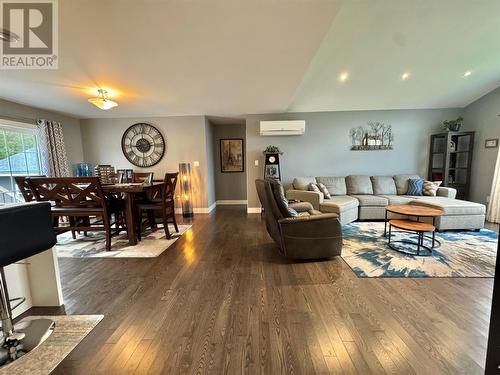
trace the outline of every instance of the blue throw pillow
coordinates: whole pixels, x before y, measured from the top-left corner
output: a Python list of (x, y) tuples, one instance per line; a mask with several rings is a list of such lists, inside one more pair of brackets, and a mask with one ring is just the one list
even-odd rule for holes
[(423, 194), (423, 187), (425, 180), (423, 179), (409, 179), (408, 182), (408, 186), (407, 195), (414, 196), (422, 196)]

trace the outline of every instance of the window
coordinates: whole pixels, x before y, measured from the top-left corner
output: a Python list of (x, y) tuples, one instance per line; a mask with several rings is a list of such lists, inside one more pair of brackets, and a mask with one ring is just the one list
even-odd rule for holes
[(25, 128), (5, 126), (0, 125), (0, 204), (19, 202), (24, 201), (15, 183), (14, 176), (20, 176), (41, 175), (42, 173), (36, 135), (34, 129), (30, 128)]

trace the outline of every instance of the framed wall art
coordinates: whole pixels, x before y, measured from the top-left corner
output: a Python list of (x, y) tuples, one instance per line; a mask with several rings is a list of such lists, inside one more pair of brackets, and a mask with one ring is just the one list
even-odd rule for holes
[(244, 172), (244, 148), (243, 139), (220, 139), (220, 153), (221, 173), (227, 173)]

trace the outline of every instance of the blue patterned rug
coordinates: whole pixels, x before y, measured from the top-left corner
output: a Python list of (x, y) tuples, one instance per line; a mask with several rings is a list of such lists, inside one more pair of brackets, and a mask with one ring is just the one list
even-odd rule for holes
[[(343, 227), (344, 239), (344, 247), (342, 253), (342, 257), (358, 277), (413, 277), (417, 278), (430, 277), (494, 277), (498, 237), (496, 232), (484, 229), (479, 232), (465, 231), (436, 233), (436, 239), (441, 240), (441, 245), (433, 250), (433, 254), (429, 256), (415, 256), (402, 254), (388, 247), (387, 238), (383, 237), (384, 222), (355, 222)], [(407, 233), (398, 233), (396, 239), (411, 236)]]

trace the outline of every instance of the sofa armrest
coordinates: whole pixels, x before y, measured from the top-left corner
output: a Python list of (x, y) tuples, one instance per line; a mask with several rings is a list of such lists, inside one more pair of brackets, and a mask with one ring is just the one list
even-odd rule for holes
[(454, 198), (456, 197), (457, 191), (456, 189), (448, 187), (439, 187), (436, 194), (438, 196), (446, 197), (455, 199)]
[(280, 225), (285, 224), (292, 224), (308, 222), (316, 222), (324, 220), (337, 219), (339, 218), (339, 215), (334, 213), (326, 213), (322, 214), (316, 214), (305, 216), (300, 216), (288, 217), (277, 220)]
[(319, 210), (320, 204), (323, 203), (324, 197), (323, 193), (318, 193), (313, 191), (297, 190), (287, 190), (286, 194), (287, 198), (296, 200), (308, 202), (312, 204), (314, 209)]
[(289, 203), (289, 207), (293, 209), (299, 213), (306, 212), (313, 210), (313, 207), (311, 203), (307, 202), (297, 202), (293, 203)]

